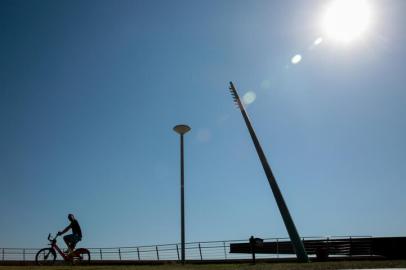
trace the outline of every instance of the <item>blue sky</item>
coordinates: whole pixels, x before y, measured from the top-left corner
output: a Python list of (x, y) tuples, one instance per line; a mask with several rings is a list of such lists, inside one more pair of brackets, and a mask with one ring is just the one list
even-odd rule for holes
[[(406, 148), (406, 76), (406, 39), (405, 18), (406, 2), (402, 0), (370, 1), (375, 17), (367, 35), (346, 45), (325, 38), (317, 47), (313, 42), (322, 35), (319, 19), (321, 10), (328, 1), (91, 1), (19, 1), (1, 0), (0, 5), (0, 243), (2, 247), (39, 247), (45, 244), (47, 234), (63, 228), (70, 212), (77, 216), (84, 232), (83, 246), (101, 247), (172, 243), (179, 241), (179, 137), (171, 130), (176, 124), (185, 123), (193, 128), (185, 137), (186, 172), (186, 241), (198, 241), (248, 238), (252, 234), (261, 237), (284, 237), (287, 233), (240, 112), (236, 110), (228, 91), (228, 82), (233, 80), (241, 96), (254, 92), (256, 97), (247, 109), (301, 236), (352, 235), (397, 236), (406, 234), (405, 196)], [(292, 64), (291, 59), (296, 53), (302, 56), (302, 62)]]

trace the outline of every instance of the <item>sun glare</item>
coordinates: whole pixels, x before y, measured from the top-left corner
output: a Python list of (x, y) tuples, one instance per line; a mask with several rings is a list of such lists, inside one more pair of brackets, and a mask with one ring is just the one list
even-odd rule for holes
[(347, 43), (362, 36), (367, 29), (370, 23), (370, 19), (371, 15), (370, 8), (366, 0), (333, 0), (327, 8), (324, 14), (322, 24), (325, 34), (329, 37), (336, 40)]

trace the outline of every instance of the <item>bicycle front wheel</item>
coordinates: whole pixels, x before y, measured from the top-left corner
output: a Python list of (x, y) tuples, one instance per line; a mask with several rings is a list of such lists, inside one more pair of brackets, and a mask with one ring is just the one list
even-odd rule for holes
[(55, 263), (56, 255), (55, 251), (51, 248), (43, 248), (37, 252), (35, 259), (36, 264), (39, 265), (51, 265)]

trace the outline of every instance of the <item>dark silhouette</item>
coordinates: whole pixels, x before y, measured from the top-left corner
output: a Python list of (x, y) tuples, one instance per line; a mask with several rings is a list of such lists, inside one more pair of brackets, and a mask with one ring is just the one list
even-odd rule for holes
[(90, 253), (88, 249), (82, 248), (76, 249), (69, 253), (65, 253), (58, 247), (56, 238), (60, 235), (58, 233), (54, 239), (49, 233), (48, 238), (51, 247), (44, 248), (38, 251), (35, 257), (35, 261), (37, 265), (50, 265), (54, 264), (57, 256), (57, 251), (63, 259), (72, 263), (79, 264), (88, 264), (90, 261)]
[(249, 243), (252, 255), (252, 261), (254, 265), (256, 263), (256, 259), (255, 254), (257, 251), (257, 249), (263, 246), (263, 239), (259, 238), (254, 238), (254, 236), (251, 236), (249, 239)]
[(229, 89), (236, 104), (239, 108), (241, 112), (252, 139), (258, 155), (264, 170), (273, 193), (286, 228), (294, 248), (298, 261), (303, 262), (309, 262), (308, 257), (294, 223), (275, 178), (269, 165), (266, 158), (258, 139), (252, 126), (248, 116), (236, 90), (232, 82), (231, 81)]
[(180, 190), (181, 196), (181, 261), (183, 265), (185, 262), (185, 214), (184, 207), (185, 209), (184, 190), (184, 137), (183, 139), (184, 135), (192, 129), (189, 126), (185, 125), (178, 125), (173, 128), (173, 130), (179, 134), (180, 134), (180, 138), (181, 168), (181, 192)]
[[(316, 255), (316, 261), (324, 261), (329, 260), (331, 254), (334, 261), (337, 257), (345, 258), (372, 258), (378, 256), (381, 258), (390, 259), (406, 259), (406, 237), (353, 237), (339, 237), (302, 240), (307, 254)], [(245, 254), (251, 254), (254, 249), (256, 254), (295, 254), (295, 251), (291, 241), (279, 241), (278, 239), (258, 244), (255, 240), (259, 238), (251, 238), (248, 243), (230, 243), (230, 253)]]
[(68, 248), (68, 253), (71, 253), (74, 249), (77, 243), (82, 240), (82, 234), (80, 226), (78, 222), (75, 218), (73, 214), (69, 214), (68, 217), (70, 224), (63, 230), (58, 232), (57, 236), (62, 235), (71, 229), (73, 234), (65, 235), (63, 238)]

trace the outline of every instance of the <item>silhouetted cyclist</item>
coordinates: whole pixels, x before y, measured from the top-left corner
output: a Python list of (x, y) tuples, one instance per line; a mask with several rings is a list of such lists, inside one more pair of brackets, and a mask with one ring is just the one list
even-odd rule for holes
[(75, 218), (73, 214), (69, 214), (68, 217), (70, 224), (63, 230), (58, 232), (58, 235), (61, 235), (65, 233), (70, 229), (72, 229), (72, 234), (67, 235), (63, 237), (64, 240), (68, 248), (68, 254), (72, 252), (74, 249), (77, 243), (82, 240), (82, 234), (80, 226), (78, 222)]

